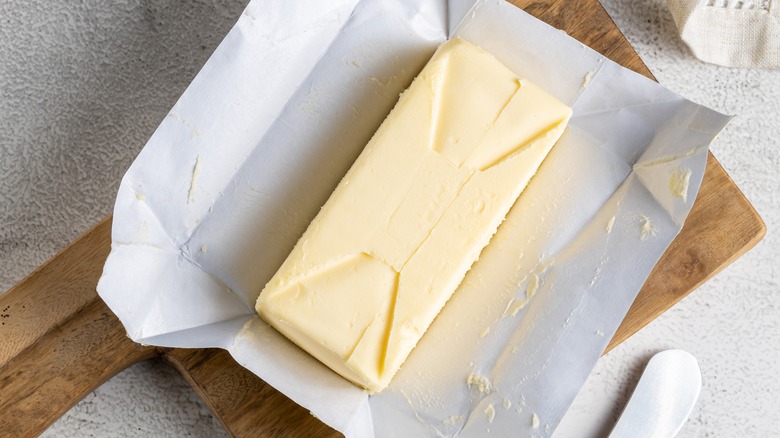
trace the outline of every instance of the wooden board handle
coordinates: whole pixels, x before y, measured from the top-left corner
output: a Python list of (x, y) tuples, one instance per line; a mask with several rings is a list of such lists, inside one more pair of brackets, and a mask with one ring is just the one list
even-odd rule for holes
[(95, 289), (103, 265), (94, 261), (106, 259), (110, 244), (110, 220), (105, 220), (96, 227), (12, 289), (0, 296), (0, 436), (24, 437), (38, 435), (88, 393), (122, 370), (139, 361), (160, 354), (154, 348), (141, 346), (128, 339), (123, 326), (97, 295)]
[(170, 349), (163, 354), (163, 359), (180, 372), (233, 437), (315, 437), (328, 438), (342, 437), (342, 434), (325, 425), (303, 408), (269, 385), (246, 369), (237, 364), (227, 351), (218, 349)]
[(323, 437), (341, 435), (323, 424), (309, 413), (234, 361), (226, 351), (211, 349), (168, 349), (145, 347), (130, 340), (120, 322), (97, 295), (95, 289), (110, 248), (111, 219), (107, 218), (13, 288), (0, 297), (0, 436), (24, 437), (38, 435), (82, 398), (122, 370), (142, 360), (159, 356), (179, 371), (234, 436), (305, 436), (315, 429)]

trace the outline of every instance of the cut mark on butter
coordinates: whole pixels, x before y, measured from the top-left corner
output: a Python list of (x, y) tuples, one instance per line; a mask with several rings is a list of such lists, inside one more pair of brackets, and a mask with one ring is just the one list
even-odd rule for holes
[(199, 154), (196, 158), (192, 173), (190, 184), (188, 192), (187, 201), (189, 203), (193, 201), (195, 192), (197, 185), (198, 180), (201, 170), (202, 160)]
[(690, 180), (692, 173), (689, 168), (679, 168), (671, 173), (668, 183), (668, 187), (672, 195), (676, 197), (682, 198), (683, 202), (687, 202), (687, 196)]
[(532, 423), (531, 421), (532, 428), (537, 429), (539, 428), (540, 424), (540, 420), (537, 414), (535, 413), (533, 413), (532, 418)]
[(487, 377), (471, 373), (467, 378), (467, 384), (470, 388), (475, 386), (481, 393), (488, 394), (492, 392), (492, 385), (490, 381)]
[(640, 215), (640, 219), (642, 223), (641, 227), (640, 240), (644, 241), (649, 237), (647, 236), (655, 235), (656, 231), (655, 227), (651, 224), (650, 218), (644, 215)]
[(613, 228), (617, 217), (613, 216), (608, 220), (606, 227), (606, 230), (607, 234), (611, 234)]
[(492, 424), (496, 414), (495, 409), (492, 404), (489, 404), (485, 410), (486, 411), (484, 411), (487, 416), (488, 423)]

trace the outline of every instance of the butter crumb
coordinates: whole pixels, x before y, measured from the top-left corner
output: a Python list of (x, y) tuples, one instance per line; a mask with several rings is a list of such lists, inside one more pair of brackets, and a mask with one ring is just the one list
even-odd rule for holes
[(686, 168), (679, 168), (673, 172), (670, 176), (668, 184), (669, 189), (673, 196), (678, 197), (683, 199), (683, 202), (687, 202), (687, 194), (692, 173), (690, 169)]
[(492, 404), (489, 404), (485, 410), (486, 416), (487, 414), (488, 423), (492, 423), (496, 415), (495, 410)]
[(615, 223), (617, 217), (613, 216), (608, 220), (606, 227), (606, 231), (608, 235), (609, 234), (611, 233)]
[(362, 66), (359, 60), (355, 59), (356, 60), (352, 60), (351, 63), (354, 67), (359, 68), (363, 67)]
[(136, 192), (135, 195), (136, 200), (141, 201), (143, 201), (145, 198), (145, 196), (141, 193), (140, 192)]
[(505, 410), (506, 409), (510, 409), (512, 405), (511, 401), (508, 399), (504, 399), (502, 404)]
[(197, 186), (197, 182), (201, 171), (202, 160), (199, 154), (196, 158), (192, 173), (192, 175), (188, 192), (187, 202), (189, 203), (194, 200), (194, 196), (195, 190)]
[(503, 316), (505, 317), (516, 316), (519, 311), (524, 308), (528, 301), (525, 299), (520, 300), (516, 299), (512, 299), (505, 310)]
[(467, 383), (469, 387), (476, 386), (481, 393), (488, 394), (492, 391), (492, 385), (490, 381), (487, 377), (470, 373), (467, 379)]
[(539, 286), (539, 278), (537, 274), (535, 273), (531, 273), (529, 279), (529, 281), (527, 289), (527, 298), (529, 299), (533, 297), (537, 291)]
[(490, 331), (490, 326), (486, 327), (480, 332), (480, 338), (484, 338)]
[(540, 424), (540, 420), (537, 414), (535, 413), (533, 413), (532, 418), (532, 428), (537, 429), (539, 428)]
[(138, 236), (139, 236), (139, 240), (143, 241), (147, 240), (149, 231), (149, 225), (146, 221), (142, 221), (139, 231)]
[(642, 224), (640, 238), (642, 241), (646, 240), (649, 235), (655, 235), (656, 231), (650, 220), (650, 218), (644, 215), (640, 215), (640, 220), (641, 218)]
[(207, 253), (207, 246), (206, 244), (202, 244), (200, 249), (203, 254)]
[(581, 88), (585, 88), (588, 87), (592, 79), (593, 73), (594, 72), (590, 71), (585, 74), (581, 87)]

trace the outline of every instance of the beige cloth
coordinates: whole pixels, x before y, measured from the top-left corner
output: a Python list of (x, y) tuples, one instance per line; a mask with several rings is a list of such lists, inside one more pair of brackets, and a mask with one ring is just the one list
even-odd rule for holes
[(726, 66), (741, 67), (780, 68), (780, 0), (747, 1), (741, 0), (668, 0), (668, 4), (683, 41), (690, 47), (696, 57), (707, 62)]

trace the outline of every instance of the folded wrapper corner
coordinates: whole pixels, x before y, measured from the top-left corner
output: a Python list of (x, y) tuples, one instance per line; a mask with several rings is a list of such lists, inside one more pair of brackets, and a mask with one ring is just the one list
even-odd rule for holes
[(564, 130), (571, 115), (571, 109), (530, 82), (515, 75), (491, 55), (459, 38), (444, 43), (400, 99), (257, 300), (256, 309), (264, 320), (337, 373), (373, 393), (384, 389), (458, 286)]

